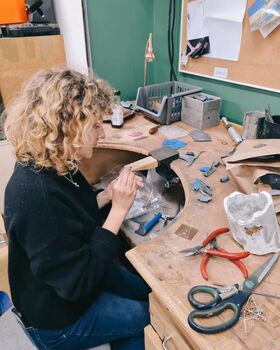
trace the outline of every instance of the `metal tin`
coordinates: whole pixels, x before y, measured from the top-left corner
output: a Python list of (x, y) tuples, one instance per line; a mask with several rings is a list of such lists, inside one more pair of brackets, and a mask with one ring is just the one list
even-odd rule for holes
[(259, 111), (251, 111), (244, 114), (242, 136), (243, 139), (255, 139), (260, 138), (261, 128), (263, 121), (265, 117), (264, 113)]

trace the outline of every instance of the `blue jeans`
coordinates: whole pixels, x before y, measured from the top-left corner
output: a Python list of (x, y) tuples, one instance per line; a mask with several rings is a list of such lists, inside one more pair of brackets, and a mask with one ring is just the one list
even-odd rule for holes
[(48, 330), (36, 329), (32, 327), (27, 327), (27, 330), (40, 350), (52, 349), (53, 350), (79, 350), (86, 349), (106, 343), (110, 343), (112, 350), (144, 350), (144, 327), (149, 324), (149, 314), (148, 295), (150, 290), (146, 283), (140, 277), (135, 274), (130, 272), (123, 267), (113, 265), (108, 268), (104, 289), (86, 312), (73, 324), (60, 330)]
[(0, 316), (8, 310), (12, 305), (12, 303), (7, 293), (3, 291), (0, 291)]

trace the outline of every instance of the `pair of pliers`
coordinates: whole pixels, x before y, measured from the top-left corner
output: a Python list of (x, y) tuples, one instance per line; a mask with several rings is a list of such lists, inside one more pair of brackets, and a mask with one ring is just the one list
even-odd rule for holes
[(250, 252), (246, 251), (238, 253), (232, 252), (222, 251), (220, 247), (217, 251), (217, 249), (209, 249), (205, 248), (211, 241), (217, 237), (217, 236), (230, 231), (229, 228), (223, 227), (217, 229), (210, 233), (207, 237), (202, 243), (201, 245), (191, 248), (183, 249), (185, 250), (180, 251), (185, 257), (198, 254), (205, 253), (209, 255), (215, 256), (228, 259), (233, 261), (245, 258), (250, 255)]
[[(209, 254), (205, 254), (202, 258), (200, 266), (200, 270), (203, 278), (206, 280), (208, 280), (208, 275), (206, 270), (206, 266), (210, 256)], [(243, 275), (245, 279), (248, 278), (248, 271), (244, 264), (239, 260), (234, 260), (228, 259), (239, 268)], [(218, 246), (216, 238), (213, 238), (211, 242), (210, 243), (213, 249), (217, 250), (223, 253), (226, 253), (226, 250), (223, 249)]]

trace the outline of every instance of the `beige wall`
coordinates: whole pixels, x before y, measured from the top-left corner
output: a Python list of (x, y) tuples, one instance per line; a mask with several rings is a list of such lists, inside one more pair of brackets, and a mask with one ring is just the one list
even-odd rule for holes
[(13, 171), (14, 166), (15, 162), (15, 159), (12, 152), (12, 147), (6, 142), (8, 141), (0, 141), (0, 212), (3, 213), (4, 207), (4, 194), (5, 188), (10, 177)]
[[(0, 141), (0, 233), (4, 233), (4, 226), (2, 218), (1, 213), (3, 213), (4, 205), (4, 191), (8, 181), (13, 171), (14, 166), (15, 162), (15, 159), (12, 152), (12, 148), (7, 141)], [(3, 290), (10, 294), (8, 279), (7, 267), (8, 261), (8, 248), (6, 244), (1, 244), (0, 247), (0, 290)]]

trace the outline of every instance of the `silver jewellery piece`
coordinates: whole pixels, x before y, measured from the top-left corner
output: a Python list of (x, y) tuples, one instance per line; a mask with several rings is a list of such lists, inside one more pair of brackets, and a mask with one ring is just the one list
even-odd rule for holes
[(81, 186), (76, 182), (74, 182), (72, 176), (70, 172), (69, 173), (69, 177), (71, 178), (69, 178), (65, 175), (64, 174), (64, 178), (68, 180), (70, 182), (76, 187), (78, 188)]

